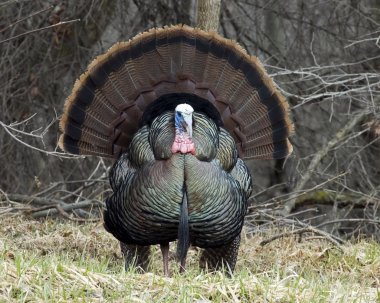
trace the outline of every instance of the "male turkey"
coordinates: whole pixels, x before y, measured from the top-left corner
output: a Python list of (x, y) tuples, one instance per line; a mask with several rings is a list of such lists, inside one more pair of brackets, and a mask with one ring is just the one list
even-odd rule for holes
[(290, 154), (292, 147), (288, 140), (292, 128), (286, 101), (275, 88), (257, 58), (250, 56), (236, 43), (213, 33), (180, 25), (170, 27), (152, 29), (126, 42), (116, 44), (109, 51), (95, 59), (75, 84), (72, 93), (67, 99), (60, 125), (62, 133), (59, 142), (60, 147), (69, 153), (118, 158), (110, 173), (110, 183), (114, 194), (107, 199), (104, 215), (104, 227), (119, 240), (126, 260), (126, 266), (133, 264), (146, 269), (150, 245), (161, 244), (164, 263), (164, 273), (168, 274), (168, 259), (169, 243), (178, 239), (177, 250), (183, 271), (189, 244), (203, 249), (201, 263), (211, 269), (228, 268), (232, 272), (235, 266), (243, 223), (247, 208), (247, 200), (251, 192), (251, 176), (242, 159), (272, 159), (283, 158)]

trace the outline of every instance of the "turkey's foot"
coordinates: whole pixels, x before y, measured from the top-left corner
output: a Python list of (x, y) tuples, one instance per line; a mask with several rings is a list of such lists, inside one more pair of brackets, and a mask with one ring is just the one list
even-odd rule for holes
[(179, 271), (181, 274), (185, 272), (186, 262), (186, 258), (182, 260), (181, 259)]

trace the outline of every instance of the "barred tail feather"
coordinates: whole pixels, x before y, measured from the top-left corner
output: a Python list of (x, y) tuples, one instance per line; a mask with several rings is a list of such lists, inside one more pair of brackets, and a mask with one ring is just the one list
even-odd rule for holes
[(210, 33), (183, 25), (152, 29), (139, 35), (127, 42), (117, 43), (106, 53), (97, 57), (75, 84), (71, 95), (67, 98), (60, 126), (62, 134), (59, 141), (59, 147), (71, 153), (96, 155), (116, 158), (128, 149), (128, 145), (139, 127), (140, 120), (146, 108), (166, 94), (192, 94), (202, 98), (219, 112), (224, 126), (235, 140), (242, 158), (275, 158), (288, 156), (292, 149), (288, 139), (293, 129), (286, 100), (277, 90), (258, 59), (247, 54), (242, 47), (235, 42), (224, 38), (214, 33)]

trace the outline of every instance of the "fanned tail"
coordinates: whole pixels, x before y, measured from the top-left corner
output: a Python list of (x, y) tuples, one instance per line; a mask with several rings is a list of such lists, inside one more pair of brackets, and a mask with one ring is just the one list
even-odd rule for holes
[(140, 120), (146, 108), (156, 100), (167, 94), (184, 93), (196, 95), (218, 110), (224, 126), (235, 140), (241, 157), (246, 159), (255, 158), (283, 158), (291, 153), (292, 147), (288, 139), (292, 132), (293, 126), (288, 113), (288, 105), (285, 99), (276, 89), (273, 83), (256, 57), (248, 55), (236, 42), (223, 38), (215, 33), (211, 33), (181, 25), (152, 29), (139, 35), (127, 42), (117, 43), (106, 53), (97, 57), (75, 84), (71, 95), (67, 98), (60, 126), (62, 133), (59, 142), (60, 147), (69, 153), (117, 157), (127, 150), (128, 146), (139, 126)]

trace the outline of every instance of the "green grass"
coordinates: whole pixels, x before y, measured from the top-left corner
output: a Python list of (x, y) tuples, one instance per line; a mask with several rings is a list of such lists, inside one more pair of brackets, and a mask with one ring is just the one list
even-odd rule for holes
[(31, 221), (24, 218), (1, 218), (0, 235), (0, 302), (199, 302), (344, 302), (380, 302), (380, 245), (373, 241), (363, 241), (353, 244), (346, 244), (341, 251), (322, 239), (304, 239), (301, 243), (292, 237), (276, 240), (263, 247), (258, 244), (263, 238), (270, 237), (275, 231), (243, 239), (237, 267), (233, 277), (229, 278), (221, 273), (205, 273), (200, 270), (197, 263), (199, 251), (191, 248), (186, 273), (181, 276), (178, 272), (178, 266), (172, 253), (170, 266), (171, 278), (163, 277), (160, 252), (158, 248), (153, 249), (150, 272), (143, 274), (138, 273), (132, 268), (126, 272), (117, 242), (98, 224), (79, 225), (71, 223), (60, 223), (52, 220), (42, 221)]

